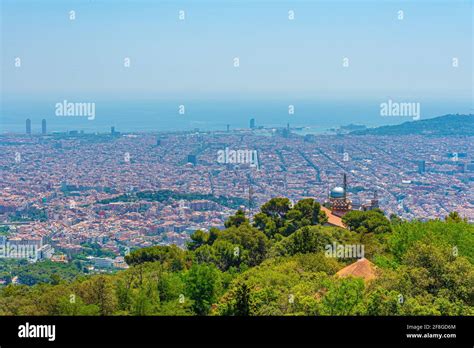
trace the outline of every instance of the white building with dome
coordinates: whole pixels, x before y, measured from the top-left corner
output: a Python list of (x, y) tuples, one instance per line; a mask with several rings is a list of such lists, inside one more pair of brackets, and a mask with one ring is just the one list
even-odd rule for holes
[(347, 192), (346, 176), (344, 173), (344, 187), (335, 187), (330, 191), (329, 196), (329, 202), (331, 209), (332, 214), (338, 216), (342, 216), (349, 211), (352, 210), (352, 203), (347, 197), (346, 191)]

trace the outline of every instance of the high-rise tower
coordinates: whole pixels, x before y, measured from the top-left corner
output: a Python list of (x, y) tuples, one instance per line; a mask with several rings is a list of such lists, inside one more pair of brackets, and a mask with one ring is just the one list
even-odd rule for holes
[(42, 122), (42, 135), (46, 135), (47, 133), (47, 128), (46, 119), (43, 119)]
[(30, 119), (26, 119), (26, 134), (31, 135), (31, 121)]
[(425, 173), (426, 169), (426, 162), (423, 160), (419, 160), (418, 163), (418, 173), (421, 174)]
[(250, 128), (253, 129), (255, 128), (255, 119), (253, 118), (251, 119), (250, 120)]

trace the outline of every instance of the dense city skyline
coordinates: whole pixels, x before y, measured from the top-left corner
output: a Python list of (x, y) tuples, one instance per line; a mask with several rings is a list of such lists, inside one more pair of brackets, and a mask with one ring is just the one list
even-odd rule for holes
[[(160, 244), (176, 244), (184, 247), (193, 231), (224, 227), (224, 221), (240, 207), (253, 215), (263, 203), (274, 197), (287, 197), (294, 202), (308, 197), (327, 204), (331, 190), (342, 185), (342, 175), (348, 175), (347, 196), (351, 201), (352, 209), (359, 209), (376, 196), (380, 207), (388, 216), (394, 214), (403, 219), (441, 219), (455, 211), (473, 223), (474, 213), (471, 176), (473, 171), (472, 142), (470, 137), (456, 136), (442, 136), (430, 137), (420, 134), (394, 136), (354, 135), (340, 129), (338, 135), (297, 135), (289, 127), (276, 130), (257, 128), (254, 119), (247, 129), (221, 132), (131, 133), (122, 134), (112, 127), (110, 134), (64, 133), (47, 133), (46, 123), (43, 134), (6, 135), (1, 137), (6, 154), (0, 163), (3, 169), (1, 185), (2, 195), (0, 203), (4, 223), (13, 223), (12, 239), (46, 239), (58, 249), (70, 255), (81, 250), (84, 243), (99, 242), (103, 248), (120, 256), (124, 250)], [(174, 191), (176, 198), (157, 202), (141, 198), (137, 193)], [(240, 203), (228, 204), (214, 201), (220, 197), (227, 199), (240, 199)], [(15, 226), (15, 220), (28, 222), (30, 215), (46, 218)], [(31, 129), (27, 119), (26, 133)]]

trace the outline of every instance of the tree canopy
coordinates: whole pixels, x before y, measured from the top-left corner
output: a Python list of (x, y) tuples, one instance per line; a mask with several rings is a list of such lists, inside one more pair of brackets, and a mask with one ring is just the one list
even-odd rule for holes
[[(80, 265), (57, 265), (50, 262), (39, 262), (30, 266), (28, 272), (20, 273), (27, 265), (3, 260), (2, 279), (18, 275), (22, 284), (0, 286), (0, 315), (302, 315), (474, 315), (474, 227), (452, 212), (445, 220), (419, 221), (405, 221), (393, 216), (388, 220), (381, 210), (348, 212), (342, 219), (348, 228), (325, 226), (326, 218), (319, 204), (311, 199), (303, 199), (293, 205), (288, 198), (274, 198), (262, 206), (251, 222), (241, 209), (228, 219), (224, 229), (197, 230), (191, 235), (186, 250), (173, 245), (149, 247), (132, 251), (126, 258), (129, 268), (112, 274), (85, 275), (79, 272)], [(377, 267), (377, 278), (369, 280), (356, 276), (342, 277), (338, 271), (355, 262), (355, 258), (325, 253), (328, 246), (334, 245), (346, 247), (364, 246), (364, 255)]]

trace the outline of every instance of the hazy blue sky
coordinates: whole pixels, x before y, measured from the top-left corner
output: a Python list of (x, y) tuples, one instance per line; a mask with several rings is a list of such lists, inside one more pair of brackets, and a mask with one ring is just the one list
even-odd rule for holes
[[(164, 97), (203, 97), (214, 98), (225, 96), (277, 97), (281, 95), (299, 97), (336, 98), (395, 97), (418, 98), (472, 99), (472, 10), (472, 0), (416, 1), (206, 1), (202, 0), (180, 1), (123, 0), (2, 0), (2, 23), (1, 78), (4, 97), (15, 95), (38, 97), (45, 95), (62, 97), (110, 95), (121, 99), (141, 96)], [(14, 68), (15, 57), (21, 57), (22, 68)], [(131, 57), (131, 68), (124, 68), (124, 57)], [(233, 57), (240, 57), (240, 68), (233, 68)], [(452, 57), (459, 58), (459, 68), (452, 68)], [(288, 20), (288, 10), (295, 10), (295, 20)], [(185, 22), (178, 19), (179, 10), (185, 10)], [(76, 20), (69, 20), (69, 10), (76, 11)], [(349, 68), (342, 67), (344, 56), (349, 58)], [(404, 20), (398, 20), (398, 10), (404, 11)]]

